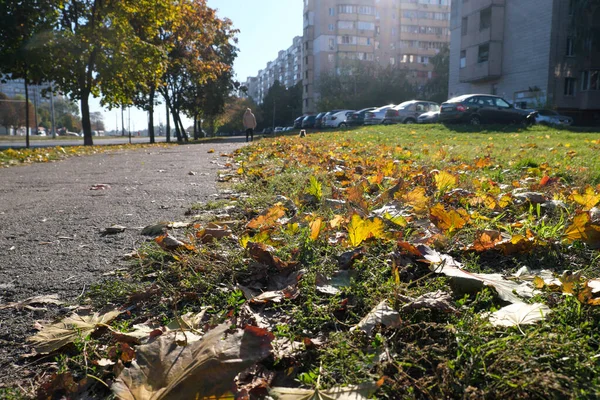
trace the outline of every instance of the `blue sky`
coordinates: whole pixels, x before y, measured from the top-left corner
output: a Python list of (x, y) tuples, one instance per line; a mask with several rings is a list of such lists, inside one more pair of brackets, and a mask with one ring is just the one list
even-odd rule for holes
[[(276, 58), (279, 51), (286, 49), (291, 46), (293, 37), (302, 34), (302, 18), (303, 0), (207, 0), (209, 6), (218, 10), (218, 15), (222, 18), (226, 17), (232, 20), (235, 27), (240, 30), (238, 46), (240, 50), (234, 68), (238, 80), (244, 82), (248, 76), (256, 75), (259, 70), (265, 67), (267, 62)], [(132, 131), (141, 130), (147, 128), (147, 114), (135, 109), (130, 109)], [(114, 130), (118, 118), (118, 126), (121, 130), (120, 113), (114, 110), (104, 112), (106, 130)], [(159, 107), (155, 114), (155, 125), (160, 122), (165, 123), (165, 111), (163, 107)], [(98, 99), (93, 99), (90, 104), (93, 111), (101, 111)], [(128, 116), (126, 112), (125, 117), (126, 130), (128, 123)]]

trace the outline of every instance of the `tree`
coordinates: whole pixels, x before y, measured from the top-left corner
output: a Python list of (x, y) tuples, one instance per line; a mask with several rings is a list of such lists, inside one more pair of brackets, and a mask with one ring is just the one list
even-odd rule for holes
[[(79, 132), (82, 128), (81, 119), (79, 115), (79, 108), (76, 103), (67, 99), (58, 98), (54, 100), (54, 105), (55, 121), (57, 128), (64, 128), (72, 132)], [(49, 102), (43, 102), (38, 108), (39, 114), (42, 116), (43, 122), (42, 126), (47, 126), (50, 122), (51, 107)]]
[(600, 50), (600, 0), (569, 0), (570, 16), (570, 36), (574, 41), (577, 48), (581, 51), (589, 51), (592, 45), (598, 50)]
[(0, 75), (7, 74), (13, 79), (23, 79), (25, 88), (25, 106), (23, 110), (25, 115), (24, 119), (26, 128), (26, 146), (29, 147), (29, 127), (30, 119), (29, 92), (28, 88), (31, 83), (41, 83), (47, 76), (50, 63), (45, 59), (49, 54), (46, 48), (48, 35), (57, 24), (57, 14), (54, 0), (0, 0)]
[(423, 92), (426, 99), (440, 104), (448, 100), (449, 77), (450, 53), (449, 46), (444, 46), (437, 55), (433, 56), (430, 60), (433, 65), (433, 76), (425, 86)]
[(222, 74), (231, 70), (233, 59), (229, 53), (235, 52), (231, 44), (237, 31), (233, 30), (230, 21), (218, 19), (215, 10), (208, 7), (205, 0), (182, 0), (178, 9), (179, 23), (173, 24), (172, 31), (165, 35), (165, 40), (169, 43), (168, 66), (167, 71), (163, 78), (164, 84), (158, 88), (172, 116), (178, 141), (189, 139), (181, 121), (180, 113), (186, 112), (191, 116), (197, 115), (195, 96), (199, 93), (189, 88), (197, 88), (212, 80), (217, 80)]
[(17, 103), (13, 102), (8, 96), (0, 92), (0, 125), (4, 127), (8, 133), (10, 128), (18, 126), (19, 122), (19, 111)]
[(392, 103), (397, 104), (416, 97), (416, 89), (406, 78), (406, 70), (396, 66), (378, 67), (370, 63), (357, 62), (345, 66), (339, 73), (335, 72), (323, 74), (317, 84), (320, 94), (318, 105), (319, 110), (344, 109), (352, 109), (356, 110), (368, 107)]
[(261, 109), (249, 98), (243, 98), (233, 97), (228, 99), (223, 112), (217, 119), (215, 123), (216, 129), (225, 132), (238, 132), (244, 130), (243, 123), (243, 116), (248, 108), (252, 109), (258, 124), (260, 125), (263, 120)]
[(286, 89), (279, 81), (275, 81), (265, 96), (261, 108), (265, 127), (286, 126), (290, 125), (292, 121), (300, 115), (302, 111), (302, 85), (300, 82), (294, 86)]
[(95, 0), (63, 0), (57, 9), (59, 13), (59, 24), (51, 42), (54, 68), (52, 72), (53, 77), (58, 86), (73, 99), (80, 102), (85, 145), (93, 145), (92, 141), (89, 101), (90, 95), (101, 98), (101, 103), (111, 108), (132, 104), (134, 95), (138, 85), (145, 85), (154, 75), (159, 75), (164, 67), (162, 60), (164, 49), (146, 41), (141, 37), (140, 32), (157, 32), (164, 18), (170, 18), (173, 14), (170, 10), (174, 3), (168, 0), (129, 0), (117, 1)]

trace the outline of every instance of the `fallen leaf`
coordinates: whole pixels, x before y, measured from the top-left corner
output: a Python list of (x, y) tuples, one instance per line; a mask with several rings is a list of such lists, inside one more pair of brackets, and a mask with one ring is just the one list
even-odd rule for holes
[(377, 389), (377, 384), (365, 384), (359, 386), (337, 387), (328, 390), (288, 388), (276, 387), (269, 390), (269, 395), (278, 400), (365, 400), (371, 397)]
[(438, 191), (443, 192), (455, 188), (457, 183), (457, 178), (449, 173), (444, 171), (440, 171), (440, 172), (436, 174), (434, 178)]
[(151, 225), (147, 226), (142, 229), (141, 234), (147, 236), (158, 236), (162, 235), (167, 232), (168, 223), (158, 223), (160, 224)]
[(274, 206), (264, 211), (258, 216), (250, 221), (246, 226), (249, 229), (267, 229), (272, 227), (278, 224), (278, 220), (284, 216), (285, 216), (285, 207), (280, 202)]
[(449, 255), (439, 253), (427, 246), (421, 245), (418, 248), (425, 260), (432, 264), (431, 267), (432, 271), (446, 275), (453, 278), (453, 289), (466, 293), (479, 291), (484, 285), (492, 287), (495, 289), (501, 299), (513, 303), (523, 302), (521, 297), (532, 297), (534, 293), (534, 288), (526, 282), (521, 282), (506, 279), (500, 274), (482, 274), (472, 273), (465, 271), (463, 265), (455, 260)]
[(106, 229), (102, 232), (105, 234), (116, 234), (124, 232), (126, 229), (126, 227), (125, 226), (117, 225), (112, 225), (112, 226), (105, 228)]
[(49, 304), (60, 305), (65, 303), (60, 300), (58, 294), (52, 294), (50, 295), (43, 295), (31, 297), (27, 299), (17, 302), (8, 303), (3, 305), (0, 305), (0, 309), (15, 308), (17, 309), (30, 308), (30, 306), (38, 304)]
[(581, 213), (575, 216), (571, 225), (565, 230), (564, 236), (567, 241), (572, 242), (579, 240), (589, 245), (593, 249), (600, 249), (600, 225), (592, 224), (589, 213)]
[(110, 185), (106, 184), (96, 184), (91, 186), (90, 190), (103, 190), (110, 189)]
[(95, 331), (97, 327), (105, 326), (118, 316), (122, 312), (117, 310), (113, 310), (103, 314), (96, 313), (89, 315), (82, 315), (74, 314), (57, 323), (46, 326), (36, 335), (27, 339), (33, 344), (38, 354), (47, 354), (59, 349), (81, 337), (84, 338)]
[(316, 241), (318, 237), (321, 230), (322, 222), (323, 222), (321, 218), (317, 218), (317, 219), (311, 222), (309, 226), (311, 231), (310, 238), (312, 241)]
[(366, 240), (373, 238), (383, 238), (385, 235), (384, 225), (382, 220), (378, 218), (374, 218), (373, 220), (365, 219), (363, 220), (359, 215), (355, 214), (352, 217), (351, 221), (347, 228), (349, 237), (349, 242), (351, 246), (356, 247)]
[(418, 214), (422, 214), (427, 211), (430, 200), (426, 195), (426, 190), (422, 187), (418, 187), (401, 198), (407, 203), (413, 207), (414, 212)]
[(527, 304), (522, 302), (518, 302), (513, 304), (506, 306), (491, 314), (489, 319), (491, 324), (495, 326), (503, 326), (507, 327), (533, 324), (543, 320), (551, 311), (549, 307), (541, 303)]
[(596, 194), (592, 187), (587, 187), (583, 193), (576, 191), (570, 197), (577, 203), (583, 206), (583, 211), (587, 211), (591, 210), (594, 206), (600, 202), (600, 194)]
[(365, 332), (370, 336), (375, 327), (380, 324), (389, 327), (396, 327), (400, 326), (401, 322), (400, 314), (389, 306), (387, 300), (384, 300), (373, 309), (355, 326), (350, 330), (353, 331), (359, 329)]
[(228, 334), (230, 324), (223, 324), (210, 331), (200, 340), (183, 347), (179, 346), (170, 335), (164, 335), (147, 345), (139, 346), (136, 351), (136, 359), (132, 361), (131, 367), (124, 369), (111, 387), (112, 392), (121, 400), (145, 400), (205, 398), (222, 396), (230, 390), (238, 374), (269, 355), (271, 351), (271, 342), (274, 338), (272, 334), (262, 329), (249, 326), (242, 330), (238, 329)]
[(431, 293), (427, 293), (415, 299), (405, 296), (398, 295), (399, 300), (407, 301), (407, 304), (402, 305), (401, 311), (408, 311), (421, 309), (425, 308), (438, 310), (443, 312), (454, 313), (458, 312), (453, 303), (451, 295), (445, 292), (439, 290)]
[(446, 211), (442, 204), (438, 204), (430, 209), (430, 218), (433, 223), (440, 229), (445, 231), (452, 232), (457, 229), (463, 228), (467, 224), (467, 220), (462, 217), (457, 211), (453, 210)]
[(278, 257), (274, 255), (275, 249), (272, 247), (262, 243), (248, 242), (246, 248), (253, 259), (258, 262), (281, 270), (297, 266), (298, 262), (286, 262), (282, 260)]
[(195, 251), (197, 249), (192, 244), (186, 243), (174, 237), (169, 234), (166, 234), (155, 238), (155, 242), (162, 248), (166, 250), (174, 251), (181, 250)]

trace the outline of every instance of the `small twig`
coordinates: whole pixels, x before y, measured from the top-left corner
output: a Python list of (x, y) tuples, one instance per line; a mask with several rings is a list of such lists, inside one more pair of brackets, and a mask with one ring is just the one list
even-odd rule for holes
[(104, 385), (104, 386), (108, 388), (109, 386), (108, 384), (101, 379), (95, 376), (90, 374), (86, 374), (87, 377), (94, 379)]
[(81, 293), (77, 298), (78, 299), (82, 297), (84, 293), (86, 288), (86, 284), (84, 283), (83, 289)]

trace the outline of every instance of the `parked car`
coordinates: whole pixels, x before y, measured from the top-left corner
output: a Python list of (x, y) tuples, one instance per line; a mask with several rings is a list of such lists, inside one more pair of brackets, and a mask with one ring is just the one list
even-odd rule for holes
[(369, 107), (371, 108), (366, 108), (355, 112), (350, 115), (347, 120), (347, 125), (350, 126), (360, 126), (364, 124), (365, 116), (366, 113), (376, 109), (374, 108), (376, 107)]
[(335, 109), (337, 110), (332, 110), (328, 112), (326, 112), (324, 116), (322, 118), (321, 128), (327, 128), (326, 121), (330, 116), (335, 114), (342, 110)]
[(315, 127), (315, 123), (316, 117), (315, 115), (309, 115), (304, 118), (302, 122), (302, 126), (300, 126), (304, 129), (311, 129)]
[(384, 117), (383, 124), (393, 124), (397, 123), (410, 124), (418, 123), (418, 117), (425, 112), (434, 111), (439, 111), (439, 105), (436, 103), (417, 100), (413, 100), (405, 102), (387, 110)]
[(573, 123), (573, 119), (570, 117), (562, 115), (555, 111), (546, 109), (537, 110), (537, 114), (535, 119), (537, 124), (552, 125), (550, 126), (556, 125), (569, 126)]
[(323, 127), (333, 128), (342, 127), (346, 127), (348, 126), (347, 122), (348, 116), (355, 112), (354, 110), (341, 110), (334, 113), (331, 112), (323, 118)]
[(442, 104), (439, 119), (441, 123), (467, 123), (472, 125), (489, 124), (503, 124), (518, 123), (530, 125), (535, 123), (535, 118), (536, 112), (529, 111), (516, 108), (507, 101), (501, 97), (497, 96), (482, 94), (471, 94), (453, 98)]
[(262, 134), (269, 134), (273, 133), (272, 128), (264, 128), (262, 132)]
[(275, 127), (274, 132), (275, 133), (279, 133), (283, 132), (284, 128), (282, 127)]
[(288, 132), (294, 130), (294, 127), (292, 126), (287, 126), (289, 127), (285, 127), (284, 130), (286, 132)]
[(319, 129), (321, 129), (323, 125), (322, 124), (323, 117), (327, 114), (326, 112), (322, 112), (318, 114), (317, 113), (315, 120), (315, 124), (314, 128)]
[(394, 104), (390, 104), (385, 106), (380, 107), (368, 112), (365, 114), (364, 125), (374, 125), (381, 124), (383, 121), (387, 110), (395, 106)]
[(417, 121), (419, 124), (423, 124), (436, 123), (439, 121), (439, 117), (440, 113), (439, 108), (438, 111), (432, 111), (421, 114), (418, 118)]
[(293, 125), (294, 129), (300, 129), (302, 126), (302, 122), (305, 117), (306, 116), (300, 116), (294, 120), (294, 124)]

